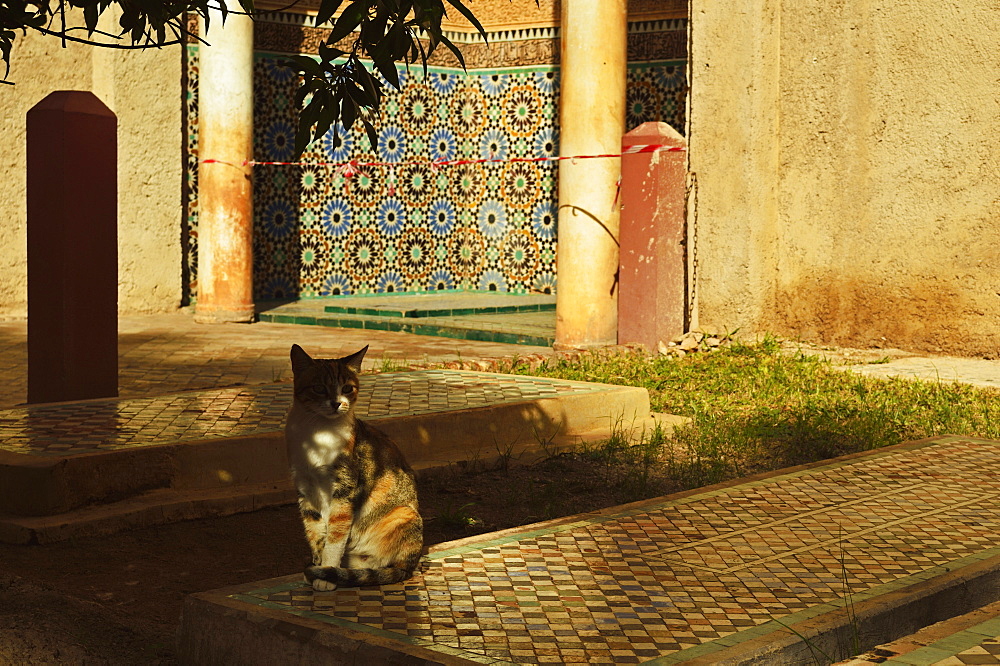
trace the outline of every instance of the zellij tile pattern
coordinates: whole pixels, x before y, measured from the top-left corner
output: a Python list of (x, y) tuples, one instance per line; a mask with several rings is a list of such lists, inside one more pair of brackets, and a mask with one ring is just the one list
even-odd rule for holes
[[(338, 125), (308, 148), (301, 158), (306, 166), (257, 166), (253, 175), (254, 219), (254, 296), (257, 301), (378, 293), (421, 292), (458, 289), (520, 293), (555, 293), (557, 233), (557, 162), (513, 162), (510, 158), (541, 158), (559, 155), (558, 104), (560, 75), (558, 65), (534, 65), (481, 70), (429, 67), (425, 78), (422, 68), (399, 66), (400, 91), (388, 86), (377, 121), (378, 143), (373, 147), (359, 122), (349, 131)], [(254, 160), (291, 162), (298, 115), (294, 100), (297, 81), (279, 53), (256, 52), (254, 72)], [(629, 64), (626, 123), (631, 128), (647, 121), (663, 121), (683, 130), (686, 85), (684, 60)], [(196, 297), (198, 224), (197, 171), (198, 153), (198, 46), (188, 46), (186, 116), (188, 141), (186, 247), (187, 292)], [(352, 162), (381, 164), (349, 172), (318, 164)], [(497, 162), (435, 167), (433, 160), (490, 159)]]
[(298, 582), (235, 596), (244, 602), (324, 621), (332, 627), (359, 628), (396, 641), (440, 651), (458, 651), (467, 659), (523, 663), (640, 663), (659, 658), (683, 659), (686, 650), (709, 651), (743, 637), (758, 636), (833, 609), (848, 597), (855, 602), (899, 588), (963, 559), (998, 552), (996, 508), (1000, 492), (1000, 477), (982, 473), (1000, 465), (1000, 444), (945, 436), (932, 444), (901, 448), (678, 499), (650, 503), (613, 515), (583, 516), (575, 523), (540, 528), (429, 555), (417, 575), (400, 585), (319, 593)]
[[(284, 384), (190, 392), (158, 397), (93, 401), (0, 410), (0, 450), (36, 455), (68, 455), (193, 440), (199, 440), (281, 430), (292, 399), (292, 385)], [(385, 373), (362, 376), (362, 387), (355, 411), (362, 419), (431, 413), (525, 401), (600, 390), (600, 385), (551, 379), (448, 370), (429, 370), (416, 372)]]

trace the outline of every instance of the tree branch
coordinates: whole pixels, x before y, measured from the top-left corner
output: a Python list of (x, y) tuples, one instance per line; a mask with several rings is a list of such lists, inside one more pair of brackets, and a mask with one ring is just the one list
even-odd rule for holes
[(123, 44), (111, 44), (91, 41), (70, 36), (62, 32), (51, 31), (37, 26), (26, 26), (32, 29), (47, 35), (61, 37), (62, 39), (93, 46), (108, 48), (131, 50), (141, 50), (150, 48), (152, 46), (161, 47), (174, 45), (183, 43), (181, 39), (160, 43), (144, 45), (135, 44), (131, 45)]

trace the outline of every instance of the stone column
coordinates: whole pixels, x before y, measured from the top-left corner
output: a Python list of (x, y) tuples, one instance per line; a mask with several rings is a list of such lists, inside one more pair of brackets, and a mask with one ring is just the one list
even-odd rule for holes
[(255, 317), (252, 293), (252, 198), (251, 167), (242, 164), (252, 158), (253, 116), (253, 22), (248, 16), (229, 14), (224, 24), (218, 11), (211, 16), (210, 28), (206, 30), (203, 18), (199, 23), (200, 34), (211, 46), (202, 45), (199, 50), (199, 159), (220, 160), (216, 163), (200, 164), (198, 184), (199, 213), (198, 232), (198, 287), (195, 320), (204, 323), (249, 322)]
[[(556, 348), (586, 348), (617, 344), (618, 252), (620, 198), (616, 196), (621, 169), (620, 157), (559, 162)], [(560, 155), (619, 154), (624, 131), (627, 43), (626, 0), (562, 0), (561, 20)]]

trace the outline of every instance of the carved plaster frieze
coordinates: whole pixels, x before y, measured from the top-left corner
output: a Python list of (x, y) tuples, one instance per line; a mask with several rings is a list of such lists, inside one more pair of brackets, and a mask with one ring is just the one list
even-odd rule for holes
[[(516, 29), (550, 27), (556, 27), (560, 24), (561, 0), (509, 0), (465, 0), (465, 4), (489, 33)], [(687, 0), (628, 0), (628, 21), (641, 21), (683, 18), (687, 17)], [(442, 24), (447, 28), (459, 31), (473, 31), (474, 27), (457, 12), (452, 11)]]
[[(561, 4), (559, 0), (507, 0), (463, 0), (488, 32), (503, 32), (511, 30), (558, 27), (560, 20)], [(642, 21), (683, 18), (687, 17), (687, 0), (628, 0), (628, 21)], [(292, 4), (285, 0), (258, 0), (255, 5), (259, 11), (273, 12), (278, 11), (293, 13), (305, 16), (315, 16), (321, 0), (300, 0)], [(442, 24), (445, 29), (460, 32), (475, 32), (475, 28), (455, 9), (448, 7), (448, 12)]]
[[(488, 45), (477, 39), (459, 44), (468, 69), (479, 69), (525, 66), (556, 65), (559, 61), (558, 31), (531, 29), (492, 34)], [(687, 58), (686, 21), (673, 19), (630, 23), (628, 39), (628, 62), (647, 62)], [(279, 53), (296, 53), (315, 54), (330, 32), (328, 28), (319, 28), (301, 23), (296, 15), (283, 14), (266, 16), (255, 23), (254, 46), (255, 50)], [(428, 65), (442, 67), (460, 67), (457, 59), (447, 48), (439, 47), (429, 59)], [(188, 29), (197, 34), (197, 20), (189, 16)], [(347, 37), (338, 46), (349, 49), (351, 38)], [(188, 43), (198, 43), (192, 38)]]

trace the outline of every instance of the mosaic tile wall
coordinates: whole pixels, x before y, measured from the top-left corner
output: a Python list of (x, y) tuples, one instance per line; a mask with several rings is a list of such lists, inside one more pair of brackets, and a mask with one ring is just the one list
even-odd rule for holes
[[(558, 155), (558, 65), (539, 65), (465, 72), (455, 68), (430, 67), (426, 79), (421, 69), (401, 70), (402, 89), (384, 98), (377, 149), (373, 149), (360, 125), (334, 139), (332, 131), (305, 152), (302, 162), (382, 161), (393, 166), (368, 167), (348, 179), (335, 168), (324, 166), (259, 166), (254, 168), (254, 289), (256, 301), (338, 295), (461, 289), (522, 293), (555, 291), (557, 163), (502, 162), (431, 168), (431, 159), (538, 157)], [(297, 115), (292, 103), (296, 82), (279, 55), (258, 51), (255, 68), (255, 160), (290, 161)], [(682, 129), (686, 86), (683, 60), (631, 64), (628, 71), (627, 125), (631, 127), (650, 120), (662, 120)], [(189, 147), (188, 180), (187, 279), (191, 297), (197, 294), (197, 46), (189, 46), (187, 117)]]

